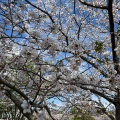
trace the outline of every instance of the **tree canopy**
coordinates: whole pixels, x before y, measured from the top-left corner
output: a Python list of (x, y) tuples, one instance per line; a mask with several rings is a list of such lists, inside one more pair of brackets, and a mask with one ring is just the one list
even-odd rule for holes
[[(48, 115), (53, 120), (58, 120), (53, 115), (62, 112), (62, 114), (69, 114), (72, 107), (80, 108), (86, 111), (96, 112), (98, 109), (105, 113), (112, 120), (120, 120), (120, 1), (118, 0), (44, 0), (0, 0), (0, 97), (0, 102), (9, 103), (9, 105), (14, 104), (17, 109), (17, 111), (29, 120), (41, 120), (47, 119)], [(110, 107), (115, 107), (115, 114), (109, 114), (108, 110), (114, 110)], [(106, 100), (108, 105), (103, 104)]]

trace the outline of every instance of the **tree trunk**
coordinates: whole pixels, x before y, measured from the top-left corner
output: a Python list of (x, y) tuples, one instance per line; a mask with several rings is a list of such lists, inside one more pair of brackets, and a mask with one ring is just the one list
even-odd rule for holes
[(120, 120), (120, 103), (116, 103), (115, 108), (116, 108), (115, 113), (116, 111), (115, 116), (116, 120)]

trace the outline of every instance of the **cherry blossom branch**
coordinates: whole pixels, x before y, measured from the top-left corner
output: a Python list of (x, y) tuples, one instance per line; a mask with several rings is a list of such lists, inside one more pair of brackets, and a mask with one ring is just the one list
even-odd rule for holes
[(81, 56), (80, 57), (88, 63), (90, 64), (100, 72), (103, 76), (107, 77), (109, 76), (105, 73), (107, 72), (102, 71), (104, 70), (99, 70), (99, 69), (99, 66), (94, 63), (93, 63), (86, 58), (87, 57)]
[(38, 7), (30, 2), (29, 0), (25, 0), (26, 2), (35, 8), (46, 14), (50, 19), (52, 22), (52, 23), (56, 23), (55, 22), (52, 17), (48, 12), (44, 10), (39, 7)]
[(112, 99), (111, 99), (103, 93), (100, 92), (94, 89), (89, 88), (82, 86), (80, 86), (81, 89), (88, 90), (93, 93), (98, 95), (104, 98), (110, 102), (114, 104), (115, 104), (114, 100)]
[[(38, 7), (30, 2), (31, 1), (25, 0), (26, 2), (35, 8), (46, 14), (50, 19), (52, 22), (52, 23), (56, 23), (55, 22), (50, 14), (49, 12), (48, 14), (48, 12), (44, 10), (39, 7)], [(64, 31), (63, 33), (61, 29), (58, 30), (66, 37), (66, 42), (68, 46), (68, 36), (64, 34)]]
[(98, 102), (94, 100), (94, 102), (99, 106), (97, 108), (99, 109), (105, 114), (112, 120), (115, 120), (115, 117), (111, 114), (108, 112), (107, 113), (107, 108), (110, 104), (111, 106), (111, 102), (107, 107), (104, 107), (104, 106), (100, 100), (98, 101), (100, 102)]
[(14, 86), (9, 83), (5, 82), (0, 76), (0, 84), (2, 84), (8, 87), (9, 88), (14, 90), (21, 95), (24, 99), (28, 100), (29, 98), (22, 92)]
[(50, 110), (48, 106), (46, 105), (44, 105), (44, 107), (49, 115), (52, 119), (52, 120), (56, 120), (52, 115)]
[[(30, 120), (33, 120), (32, 116), (30, 115), (32, 114), (27, 113), (23, 113), (23, 108), (21, 107), (21, 103), (22, 104), (20, 100), (15, 97), (10, 91), (11, 90), (5, 90), (6, 92), (5, 93), (15, 104), (24, 115), (26, 117)], [(45, 108), (49, 115), (52, 119), (52, 120), (56, 120), (55, 119), (51, 114), (49, 107), (47, 105), (43, 105), (44, 109)], [(35, 106), (35, 104), (32, 105)], [(36, 106), (39, 107), (39, 106), (40, 105)], [(40, 107), (42, 107), (41, 104)]]
[(112, 48), (113, 60), (115, 68), (115, 70), (119, 73), (120, 73), (118, 64), (119, 62), (119, 60), (116, 53), (115, 48), (115, 41), (114, 26), (113, 14), (112, 10), (113, 12), (112, 8), (113, 0), (108, 0), (108, 6), (100, 6), (89, 4), (91, 3), (84, 2), (81, 0), (79, 0), (79, 2), (85, 5), (96, 8), (104, 9), (108, 10), (109, 20), (110, 29), (111, 39)]
[[(77, 33), (78, 35), (77, 36), (79, 41), (80, 36), (80, 32), (82, 28), (81, 29), (82, 23), (79, 24), (77, 21), (77, 20), (74, 16), (74, 19), (78, 27), (78, 32)], [(89, 17), (90, 13), (85, 17), (85, 18), (80, 21), (84, 21)]]
[(23, 109), (21, 106), (21, 104), (22, 104), (20, 100), (15, 97), (10, 91), (11, 90), (5, 90), (5, 94), (12, 100), (22, 113), (23, 114), (24, 114), (25, 117), (29, 119), (27, 120), (33, 120), (32, 116), (30, 115), (32, 114), (27, 113), (23, 113)]
[[(86, 86), (85, 88), (84, 83), (83, 84), (76, 84), (75, 82), (71, 82), (71, 83), (61, 83), (61, 84), (63, 84), (63, 85), (74, 85), (81, 88), (81, 89), (83, 89), (83, 90), (89, 90), (90, 92), (100, 96), (104, 98), (107, 100), (112, 103), (115, 104), (115, 101), (113, 99), (110, 99), (107, 95), (104, 94), (105, 93), (100, 92), (92, 88), (90, 88)], [(60, 84), (60, 83), (59, 84)]]
[(90, 7), (98, 8), (103, 9), (108, 9), (108, 7), (106, 6), (101, 6), (95, 5), (85, 2), (84, 2), (81, 0), (79, 0), (79, 2)]
[[(91, 65), (99, 71), (103, 76), (108, 77), (108, 75), (105, 71), (101, 70), (99, 70), (99, 66), (94, 63), (93, 63), (88, 59), (82, 55), (80, 55), (81, 59), (82, 59)], [(62, 50), (62, 52), (66, 52), (70, 53), (74, 55), (75, 54), (70, 51), (66, 51)], [(55, 50), (58, 51), (60, 50)]]

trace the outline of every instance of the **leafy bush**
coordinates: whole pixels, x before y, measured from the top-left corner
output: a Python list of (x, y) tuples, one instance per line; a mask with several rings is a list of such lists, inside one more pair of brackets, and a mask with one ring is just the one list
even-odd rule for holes
[(91, 115), (87, 112), (84, 111), (80, 109), (74, 108), (72, 108), (70, 112), (71, 112), (72, 116), (73, 115), (75, 116), (71, 119), (74, 120), (96, 120), (91, 116), (93, 115)]

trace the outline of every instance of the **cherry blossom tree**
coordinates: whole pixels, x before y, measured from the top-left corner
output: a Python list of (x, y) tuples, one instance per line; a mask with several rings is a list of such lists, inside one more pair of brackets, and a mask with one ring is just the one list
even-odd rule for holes
[[(115, 107), (115, 117), (107, 115), (113, 120), (120, 120), (120, 21), (120, 0), (45, 0), (0, 0), (0, 91), (1, 101), (12, 101), (22, 114), (29, 120), (42, 119), (42, 120), (47, 119), (46, 113), (53, 120), (57, 119), (52, 115), (52, 111), (57, 104), (50, 101), (56, 99), (57, 99), (66, 104), (69, 109), (72, 106), (81, 108), (92, 111), (101, 106), (99, 100), (104, 99)], [(96, 95), (101, 99), (94, 100)]]

